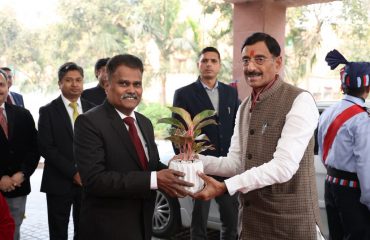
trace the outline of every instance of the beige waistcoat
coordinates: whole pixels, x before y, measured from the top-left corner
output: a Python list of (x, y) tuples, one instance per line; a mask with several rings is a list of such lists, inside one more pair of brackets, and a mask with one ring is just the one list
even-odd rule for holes
[[(276, 184), (252, 191), (241, 196), (241, 199), (244, 204), (243, 208), (242, 233), (241, 239), (250, 240), (316, 240), (316, 225), (320, 226), (320, 219), (314, 167), (314, 138), (312, 138), (304, 154), (297, 172), (289, 181), (281, 184)], [(240, 147), (242, 150), (242, 161), (244, 161), (246, 170), (259, 166), (273, 159), (273, 154), (276, 150), (277, 143), (281, 135), (287, 113), (289, 112), (295, 99), (303, 90), (286, 83), (279, 79), (272, 87), (261, 95), (251, 114), (249, 112), (250, 100), (246, 100), (240, 107), (240, 119), (239, 123)]]

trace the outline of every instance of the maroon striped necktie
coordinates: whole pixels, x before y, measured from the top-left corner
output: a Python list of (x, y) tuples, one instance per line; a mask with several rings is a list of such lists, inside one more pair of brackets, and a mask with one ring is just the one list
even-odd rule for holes
[(129, 126), (129, 131), (130, 137), (134, 145), (140, 161), (140, 163), (143, 169), (146, 170), (148, 169), (148, 163), (142, 143), (138, 135), (138, 133), (136, 127), (134, 123), (134, 118), (130, 117), (126, 117), (122, 120)]
[(0, 109), (0, 124), (4, 132), (6, 137), (8, 138), (8, 127), (7, 122), (6, 120), (3, 112), (4, 110), (1, 106)]
[(7, 103), (13, 105), (13, 103), (9, 94), (11, 93), (9, 93), (7, 97)]

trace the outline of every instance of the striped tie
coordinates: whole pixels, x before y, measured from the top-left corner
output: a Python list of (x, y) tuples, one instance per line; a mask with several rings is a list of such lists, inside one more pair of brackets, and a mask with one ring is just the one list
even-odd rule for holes
[(0, 124), (3, 130), (6, 137), (7, 139), (8, 137), (8, 127), (7, 122), (3, 113), (4, 109), (5, 108), (0, 107)]
[(73, 119), (73, 121), (74, 123), (79, 114), (77, 108), (77, 102), (72, 102), (68, 105), (73, 109), (73, 115), (72, 113)]

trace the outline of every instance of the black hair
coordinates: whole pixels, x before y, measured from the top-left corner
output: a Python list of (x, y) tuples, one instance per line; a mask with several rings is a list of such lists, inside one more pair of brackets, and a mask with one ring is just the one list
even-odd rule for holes
[(4, 71), (13, 71), (8, 67), (1, 67), (0, 69)]
[(72, 62), (67, 62), (65, 63), (59, 67), (58, 72), (58, 81), (60, 82), (67, 73), (68, 71), (72, 71), (74, 70), (78, 71), (81, 75), (83, 77), (84, 77), (84, 73), (83, 68), (77, 65), (76, 63)]
[(2, 69), (4, 68), (0, 68), (0, 73), (4, 78), (6, 82), (8, 80), (7, 75), (7, 73)]
[(142, 74), (144, 71), (143, 62), (137, 57), (133, 55), (129, 54), (120, 54), (110, 58), (107, 64), (107, 68), (108, 78), (110, 82), (110, 80), (112, 75), (116, 70), (119, 66), (123, 65), (134, 69), (139, 69)]
[(106, 66), (108, 61), (109, 61), (110, 58), (101, 58), (100, 60), (99, 58), (95, 64), (94, 70), (96, 78), (98, 77), (97, 75), (97, 71), (101, 69), (102, 67)]
[(363, 86), (359, 88), (353, 88), (343, 87), (342, 85), (342, 89), (343, 93), (348, 95), (356, 97), (361, 98), (364, 93), (366, 92), (369, 87), (370, 86)]
[(217, 53), (219, 60), (221, 60), (219, 51), (215, 48), (213, 47), (207, 47), (203, 49), (202, 50), (199, 55), (198, 57), (199, 57), (205, 53), (208, 52), (213, 52)]
[(260, 32), (256, 32), (247, 38), (246, 39), (243, 44), (241, 50), (242, 52), (245, 46), (247, 46), (252, 45), (258, 42), (262, 42), (261, 41), (265, 43), (270, 53), (275, 57), (279, 57), (281, 53), (281, 49), (279, 43), (276, 41), (277, 40), (268, 34)]

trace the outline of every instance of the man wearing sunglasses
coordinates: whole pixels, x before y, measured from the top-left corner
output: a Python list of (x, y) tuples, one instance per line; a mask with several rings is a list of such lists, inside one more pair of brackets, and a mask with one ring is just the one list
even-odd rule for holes
[[(24, 106), (23, 96), (21, 94), (11, 91), (10, 90), (7, 99), (7, 103), (10, 104), (16, 105), (21, 107), (25, 107)], [(14, 76), (11, 69), (8, 67), (1, 67), (0, 69), (4, 71), (7, 75), (8, 84), (9, 90), (13, 83), (14, 77)]]

